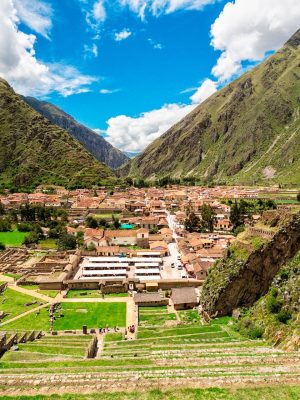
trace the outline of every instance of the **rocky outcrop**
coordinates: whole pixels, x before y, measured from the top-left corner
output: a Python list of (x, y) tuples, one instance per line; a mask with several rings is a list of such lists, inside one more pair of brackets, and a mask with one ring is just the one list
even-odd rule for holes
[(202, 308), (210, 315), (217, 313), (220, 315), (230, 315), (234, 309), (242, 307), (250, 307), (262, 296), (266, 294), (275, 276), (282, 265), (295, 256), (300, 249), (300, 213), (292, 216), (290, 221), (279, 230), (270, 241), (261, 248), (251, 253), (245, 261), (233, 259), (229, 256), (221, 261), (211, 270), (202, 290), (201, 301)]

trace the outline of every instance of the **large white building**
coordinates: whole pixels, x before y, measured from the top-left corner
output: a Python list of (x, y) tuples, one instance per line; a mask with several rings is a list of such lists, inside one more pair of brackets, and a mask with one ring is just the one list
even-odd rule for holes
[(123, 278), (137, 278), (141, 281), (152, 280), (157, 280), (161, 279), (161, 273), (160, 273), (163, 263), (160, 253), (146, 252), (139, 253), (139, 257), (93, 257), (95, 256), (84, 257), (80, 265), (80, 267), (74, 279), (86, 280), (89, 279), (102, 280), (100, 279)]

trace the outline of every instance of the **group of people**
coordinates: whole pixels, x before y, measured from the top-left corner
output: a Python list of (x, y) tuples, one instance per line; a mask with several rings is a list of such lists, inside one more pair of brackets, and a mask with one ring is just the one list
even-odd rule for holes
[(116, 332), (120, 331), (119, 330), (119, 329), (116, 325), (115, 327), (111, 329), (111, 328), (108, 327), (104, 328), (99, 328), (99, 333), (107, 333), (111, 331)]

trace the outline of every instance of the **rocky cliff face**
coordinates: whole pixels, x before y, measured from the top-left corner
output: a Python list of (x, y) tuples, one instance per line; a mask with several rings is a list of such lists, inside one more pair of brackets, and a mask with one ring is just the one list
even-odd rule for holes
[(77, 122), (74, 118), (52, 104), (47, 102), (40, 101), (32, 97), (23, 97), (24, 101), (50, 121), (52, 123), (64, 129), (77, 140), (99, 161), (103, 162), (110, 167), (114, 169), (118, 168), (128, 161), (129, 159), (126, 155), (119, 150), (115, 148), (102, 137), (90, 129)]
[(300, 213), (292, 216), (290, 221), (283, 226), (275, 235), (271, 241), (264, 245), (259, 249), (251, 253), (245, 261), (235, 259), (230, 256), (220, 261), (217, 265), (212, 268), (204, 285), (201, 297), (201, 304), (203, 308), (210, 315), (217, 313), (220, 315), (230, 315), (235, 308), (246, 307), (252, 306), (262, 295), (266, 294), (275, 276), (282, 265), (295, 256), (300, 249)]

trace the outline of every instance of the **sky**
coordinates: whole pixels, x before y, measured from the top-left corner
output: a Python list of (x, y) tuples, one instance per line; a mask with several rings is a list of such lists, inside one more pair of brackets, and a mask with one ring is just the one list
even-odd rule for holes
[(268, 55), (282, 46), (287, 39), (300, 27), (300, 0), (72, 0), (0, 0), (0, 76), (8, 80), (17, 92), (51, 102), (64, 110), (80, 122), (102, 135), (113, 145), (123, 151), (134, 154), (138, 153), (217, 90), (263, 60)]

